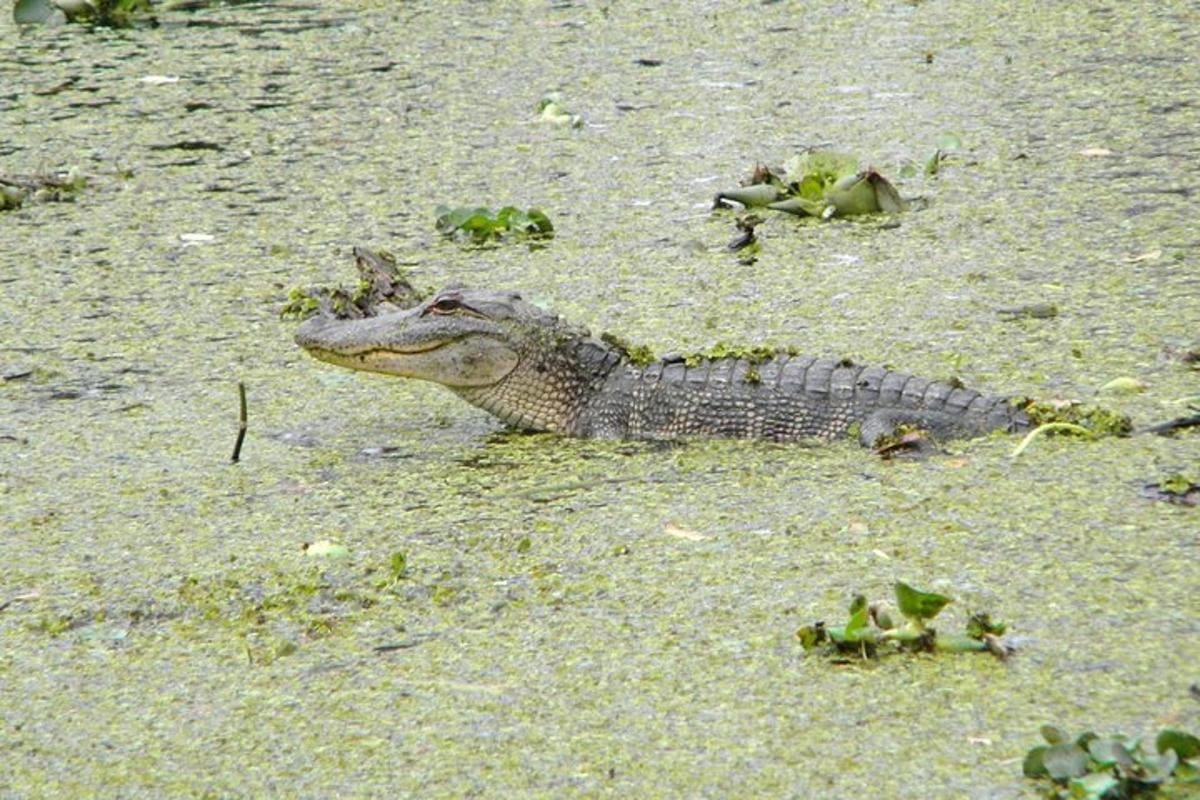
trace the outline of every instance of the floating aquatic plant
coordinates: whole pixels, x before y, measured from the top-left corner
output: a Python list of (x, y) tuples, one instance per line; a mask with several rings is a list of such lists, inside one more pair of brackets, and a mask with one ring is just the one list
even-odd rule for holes
[(846, 216), (881, 212), (894, 213), (906, 210), (908, 206), (890, 182), (874, 169), (860, 170), (857, 157), (832, 151), (814, 150), (792, 157), (780, 172), (761, 165), (755, 168), (748, 185), (718, 193), (714, 202), (716, 208), (732, 201), (747, 207), (762, 207), (794, 214), (828, 219), (834, 216)]
[(1054, 798), (1078, 798), (1082, 800), (1122, 800), (1146, 793), (1155, 793), (1159, 787), (1169, 784), (1200, 784), (1200, 739), (1189, 733), (1173, 729), (1163, 729), (1155, 739), (1155, 755), (1147, 752), (1139, 738), (1131, 738), (1119, 733), (1103, 737), (1089, 731), (1071, 739), (1065, 731), (1053, 725), (1045, 725), (1040, 729), (1046, 744), (1031, 747), (1024, 759), (1023, 772), (1029, 778), (1050, 780), (1054, 785), (1047, 796)]
[(524, 211), (509, 205), (494, 212), (484, 207), (464, 207), (452, 208), (442, 206), (437, 209), (436, 227), (444, 236), (478, 244), (509, 236), (537, 239), (551, 238), (554, 233), (553, 225), (545, 213), (535, 207)]
[(904, 621), (899, 624), (880, 605), (868, 604), (865, 595), (856, 595), (850, 603), (848, 620), (844, 625), (831, 626), (818, 622), (799, 628), (797, 635), (806, 652), (824, 648), (831, 654), (855, 654), (863, 658), (877, 657), (887, 652), (919, 651), (932, 652), (989, 652), (1004, 659), (1011, 651), (1000, 639), (1007, 627), (1004, 623), (992, 621), (989, 614), (979, 612), (971, 616), (963, 634), (941, 635), (928, 624), (953, 600), (947, 596), (918, 589), (898, 581), (895, 585), (896, 605)]

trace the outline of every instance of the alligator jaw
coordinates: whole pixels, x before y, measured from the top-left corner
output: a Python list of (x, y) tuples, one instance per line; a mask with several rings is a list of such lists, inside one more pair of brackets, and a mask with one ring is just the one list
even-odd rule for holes
[(295, 341), (318, 360), (353, 369), (433, 381), (451, 388), (489, 386), (503, 379), (518, 363), (518, 355), (490, 331), (481, 328), (473, 330), (449, 330), (442, 320), (423, 318), (409, 311), (355, 320), (343, 320), (328, 316), (312, 317), (296, 330)]

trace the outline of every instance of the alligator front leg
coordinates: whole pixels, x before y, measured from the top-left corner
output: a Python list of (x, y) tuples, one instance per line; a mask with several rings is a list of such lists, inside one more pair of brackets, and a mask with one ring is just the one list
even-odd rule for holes
[(884, 443), (894, 441), (903, 433), (905, 428), (927, 432), (934, 440), (950, 437), (961, 425), (961, 421), (954, 415), (942, 412), (918, 409), (882, 409), (872, 413), (862, 422), (859, 433), (859, 441), (864, 447), (877, 448)]

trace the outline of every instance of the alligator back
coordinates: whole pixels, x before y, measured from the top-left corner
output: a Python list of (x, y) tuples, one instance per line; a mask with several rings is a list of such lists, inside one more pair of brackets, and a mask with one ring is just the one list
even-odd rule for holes
[(678, 358), (615, 371), (578, 421), (576, 434), (657, 439), (688, 435), (793, 441), (812, 437), (833, 438), (857, 431), (862, 442), (869, 445), (903, 424), (925, 429), (936, 438), (979, 435), (994, 430), (1016, 431), (1030, 426), (1028, 418), (1005, 398), (877, 367), (866, 367), (834, 359), (781, 355), (759, 362), (738, 358), (704, 359), (692, 364)]

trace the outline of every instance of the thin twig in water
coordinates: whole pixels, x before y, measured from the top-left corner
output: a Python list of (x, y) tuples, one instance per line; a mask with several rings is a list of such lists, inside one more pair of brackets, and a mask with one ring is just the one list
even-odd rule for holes
[(231, 458), (231, 463), (238, 463), (240, 457), (240, 453), (247, 429), (247, 406), (246, 393), (244, 383), (239, 381), (238, 383), (239, 401), (239, 428), (233, 451)]
[(1090, 438), (1095, 438), (1095, 433), (1087, 428), (1076, 424), (1063, 422), (1049, 422), (1041, 425), (1029, 432), (1011, 454), (1011, 458), (1017, 458), (1037, 436), (1045, 433), (1058, 431), (1075, 433)]

